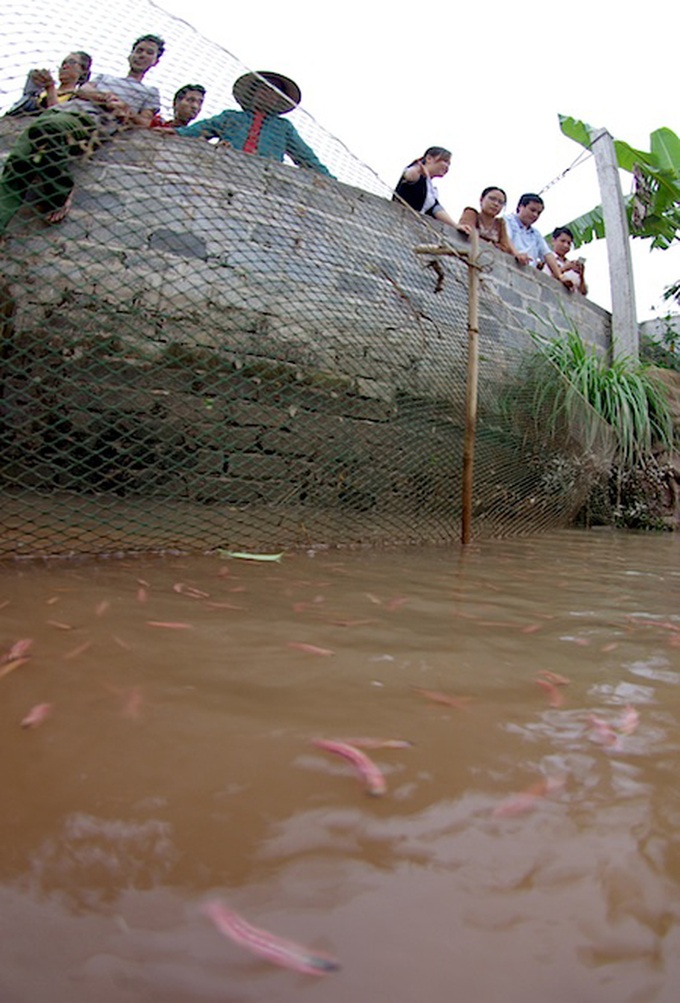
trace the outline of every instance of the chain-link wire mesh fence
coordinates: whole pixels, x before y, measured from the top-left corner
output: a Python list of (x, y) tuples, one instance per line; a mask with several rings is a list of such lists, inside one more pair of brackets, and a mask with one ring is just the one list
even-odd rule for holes
[[(301, 168), (282, 162), (276, 142), (250, 156), (233, 137), (228, 145), (141, 128), (125, 129), (103, 143), (86, 105), (62, 127), (64, 109), (0, 120), (6, 230), (1, 250), (0, 496), (4, 513), (0, 554), (25, 556), (158, 550), (259, 549), (327, 544), (451, 542), (459, 537), (468, 307), (466, 239), (389, 200), (392, 190), (299, 108), (275, 121), (293, 123), (303, 144), (290, 147)], [(491, 248), (481, 254), (480, 363), (473, 510), (474, 535), (531, 532), (567, 524), (609, 465), (612, 431), (583, 405), (582, 415), (552, 414), (536, 394), (535, 373), (525, 364), (533, 349), (531, 308), (562, 327), (568, 310), (604, 340), (607, 318), (569, 299), (553, 280), (524, 272)], [(163, 116), (173, 115), (166, 98), (188, 81), (208, 88), (199, 121), (228, 109), (230, 128), (240, 111), (231, 87), (251, 72), (230, 55), (149, 3), (120, 4), (90, 25), (67, 11), (54, 26), (52, 9), (40, 0), (29, 9), (10, 9), (6, 24), (11, 67), (2, 82), (7, 104), (20, 99), (26, 71), (80, 48), (93, 53), (92, 86), (99, 71), (126, 76), (129, 45), (148, 30), (163, 36), (168, 50), (143, 80), (161, 88)], [(454, 256), (417, 253), (416, 248), (445, 239)]]

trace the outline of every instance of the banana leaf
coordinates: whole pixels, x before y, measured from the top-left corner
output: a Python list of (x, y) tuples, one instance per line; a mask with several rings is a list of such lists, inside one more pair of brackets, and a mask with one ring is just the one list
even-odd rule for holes
[(653, 132), (650, 137), (651, 150), (661, 171), (666, 171), (680, 182), (680, 138), (670, 129), (663, 127)]
[(598, 205), (586, 213), (564, 224), (567, 227), (571, 230), (574, 236), (574, 247), (579, 248), (581, 245), (589, 243), (595, 240), (604, 238), (605, 234), (602, 206)]
[[(650, 151), (641, 151), (620, 140), (614, 140), (618, 165), (623, 169), (634, 174), (645, 190), (644, 211), (640, 215), (638, 202), (638, 215), (633, 226), (633, 196), (626, 198), (626, 208), (631, 232), (634, 237), (651, 239), (653, 248), (667, 249), (680, 238), (680, 138), (670, 129), (663, 127), (654, 131), (650, 137)], [(574, 243), (576, 247), (605, 236), (602, 206), (598, 206), (566, 224), (574, 232)], [(588, 149), (592, 147), (592, 135), (595, 130), (587, 123), (569, 116), (559, 115), (560, 128), (564, 135)]]

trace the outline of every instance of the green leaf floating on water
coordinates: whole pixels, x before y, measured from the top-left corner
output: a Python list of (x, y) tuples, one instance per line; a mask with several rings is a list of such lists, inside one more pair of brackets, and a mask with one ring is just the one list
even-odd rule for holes
[(276, 554), (258, 554), (246, 552), (235, 552), (222, 549), (218, 549), (217, 552), (220, 557), (226, 558), (266, 562), (280, 562), (284, 555), (284, 552)]

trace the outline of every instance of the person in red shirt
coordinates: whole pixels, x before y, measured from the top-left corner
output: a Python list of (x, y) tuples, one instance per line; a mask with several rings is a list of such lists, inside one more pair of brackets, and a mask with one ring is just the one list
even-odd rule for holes
[(165, 121), (158, 112), (151, 121), (150, 128), (172, 128), (187, 125), (197, 117), (201, 110), (206, 91), (201, 84), (186, 84), (177, 91), (173, 99), (173, 118)]

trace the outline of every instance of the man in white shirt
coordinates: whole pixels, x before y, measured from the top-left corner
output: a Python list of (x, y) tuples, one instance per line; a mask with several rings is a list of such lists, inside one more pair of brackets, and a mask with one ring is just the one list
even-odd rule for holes
[(541, 267), (544, 262), (552, 275), (570, 289), (573, 287), (570, 279), (564, 278), (555, 255), (551, 250), (543, 236), (533, 224), (537, 221), (544, 209), (544, 202), (539, 195), (532, 193), (525, 193), (520, 197), (516, 212), (505, 217), (508, 234), (513, 245), (520, 252), (528, 254), (530, 258), (529, 265), (533, 267)]
[(147, 128), (160, 106), (159, 91), (142, 83), (145, 74), (157, 64), (164, 50), (164, 41), (155, 35), (144, 35), (135, 42), (129, 57), (129, 74), (124, 78), (100, 74), (79, 87), (75, 97), (42, 113), (17, 139), (8, 156), (0, 180), (0, 235), (4, 232), (11, 219), (23, 203), (29, 190), (37, 186), (48, 224), (61, 222), (69, 212), (74, 181), (71, 170), (72, 159), (81, 155), (122, 128)]

